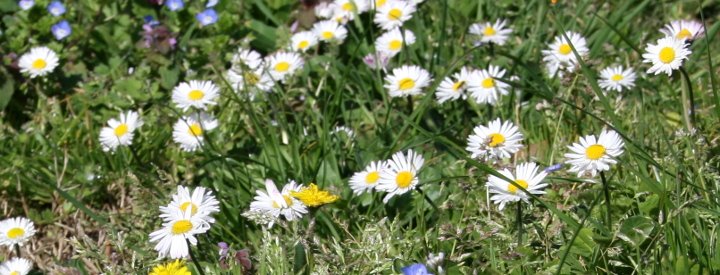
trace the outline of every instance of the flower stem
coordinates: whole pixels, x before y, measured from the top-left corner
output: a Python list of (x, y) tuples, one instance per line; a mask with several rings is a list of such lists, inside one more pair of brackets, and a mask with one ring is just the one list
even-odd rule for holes
[(21, 255), (21, 251), (20, 246), (19, 244), (15, 244), (15, 251), (16, 257), (21, 258), (22, 258)]
[(523, 236), (523, 232), (522, 213), (522, 201), (517, 201), (517, 209), (516, 213), (517, 213), (516, 219), (517, 225), (518, 237), (517, 242), (518, 240), (518, 247), (521, 245)]
[(612, 231), (611, 210), (611, 196), (609, 188), (609, 185), (604, 174), (601, 170), (600, 174), (603, 185), (606, 204), (606, 225), (608, 229), (608, 231)]
[(195, 265), (199, 275), (205, 275), (205, 274), (200, 264), (198, 259), (195, 257), (193, 253), (191, 244), (189, 240), (187, 238), (186, 241), (188, 248), (189, 255), (194, 264)]
[[(694, 94), (691, 81), (687, 72), (682, 66), (679, 69), (682, 75), (687, 88), (688, 89), (682, 89), (683, 96), (684, 102), (683, 101), (684, 112), (683, 117), (685, 117), (688, 129), (688, 131), (691, 131), (695, 122), (695, 111)], [(687, 117), (689, 114), (689, 118)]]

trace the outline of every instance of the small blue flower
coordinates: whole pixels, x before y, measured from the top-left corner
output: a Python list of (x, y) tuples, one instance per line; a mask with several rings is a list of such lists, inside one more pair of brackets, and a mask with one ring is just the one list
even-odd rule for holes
[(51, 27), (51, 30), (53, 34), (57, 40), (61, 40), (65, 38), (71, 34), (72, 30), (70, 25), (67, 20), (62, 20), (56, 24)]
[(47, 7), (49, 13), (56, 17), (61, 15), (65, 13), (66, 11), (65, 6), (59, 1), (52, 1)]
[(425, 265), (420, 263), (416, 263), (409, 266), (404, 267), (401, 269), (404, 275), (432, 275), (430, 272), (429, 274)]
[(219, 0), (209, 0), (207, 4), (206, 3), (206, 8), (209, 8), (213, 7), (218, 4)]
[(18, 3), (18, 4), (22, 10), (27, 10), (33, 7), (35, 3), (34, 4), (34, 0), (20, 0)]
[(152, 27), (153, 26), (159, 25), (159, 22), (157, 20), (156, 21), (152, 15), (147, 15), (143, 17), (145, 24), (146, 24)]
[(556, 164), (546, 168), (544, 171), (544, 172), (549, 173), (551, 173), (559, 170), (563, 168), (563, 164), (561, 162), (560, 164)]
[(168, 8), (168, 9), (172, 11), (176, 11), (181, 9), (184, 8), (184, 1), (182, 0), (169, 0), (165, 2), (165, 4)]
[(200, 22), (201, 26), (205, 26), (216, 22), (218, 18), (216, 11), (213, 9), (206, 9), (206, 10), (196, 15), (196, 19)]

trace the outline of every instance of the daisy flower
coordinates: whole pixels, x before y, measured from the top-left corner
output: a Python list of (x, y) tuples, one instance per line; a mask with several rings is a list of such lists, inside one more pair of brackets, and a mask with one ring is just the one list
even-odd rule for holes
[(523, 147), (522, 143), (523, 137), (518, 128), (512, 122), (508, 121), (502, 122), (499, 118), (490, 122), (487, 126), (481, 125), (475, 127), (472, 134), (468, 137), (468, 145), (466, 150), (471, 152), (471, 158), (478, 158), (488, 161), (509, 158)]
[(291, 181), (283, 187), (282, 192), (279, 191), (272, 180), (266, 180), (265, 183), (266, 190), (256, 190), (256, 195), (253, 202), (251, 203), (250, 208), (253, 211), (260, 211), (268, 213), (275, 217), (284, 216), (286, 220), (291, 221), (301, 218), (303, 214), (307, 214), (307, 207), (299, 200), (291, 196), (292, 191), (300, 191), (300, 186), (293, 181)]
[(370, 6), (367, 0), (335, 0), (335, 13), (347, 17), (349, 20), (353, 20), (356, 14), (360, 14), (365, 12), (369, 10)]
[(314, 46), (318, 43), (318, 38), (313, 32), (309, 31), (303, 31), (295, 34), (291, 37), (291, 46), (294, 51), (303, 52), (310, 48)]
[(600, 75), (599, 86), (607, 91), (615, 90), (614, 91), (620, 92), (624, 89), (629, 89), (635, 86), (634, 82), (636, 78), (636, 74), (634, 72), (631, 68), (624, 69), (623, 66), (617, 66), (613, 67), (608, 67), (601, 71)]
[(410, 19), (412, 15), (416, 10), (416, 5), (408, 1), (389, 1), (376, 9), (376, 13), (374, 18), (374, 22), (379, 25), (382, 29), (386, 30), (390, 30), (402, 26), (404, 22)]
[(415, 188), (419, 181), (417, 177), (417, 173), (424, 163), (423, 157), (412, 150), (408, 150), (407, 155), (404, 155), (403, 152), (398, 152), (394, 154), (390, 160), (387, 160), (387, 168), (380, 173), (380, 178), (376, 188), (381, 191), (388, 192), (388, 194), (384, 197), (383, 202), (386, 203), (395, 195), (401, 195)]
[(263, 60), (260, 54), (254, 50), (242, 48), (238, 48), (237, 52), (233, 55), (232, 60), (233, 68), (236, 68), (241, 71), (246, 69), (253, 70), (260, 68), (263, 63)]
[(682, 65), (684, 60), (687, 59), (691, 52), (687, 47), (687, 45), (684, 40), (680, 40), (673, 37), (667, 37), (657, 40), (657, 44), (648, 44), (643, 55), (643, 63), (652, 63), (652, 67), (647, 70), (648, 74), (653, 73), (657, 75), (661, 73), (665, 73), (669, 76), (672, 76), (672, 71), (677, 69)]
[(7, 219), (0, 222), (0, 245), (11, 247), (15, 245), (21, 246), (31, 238), (36, 232), (33, 221), (23, 217), (16, 217)]
[(275, 84), (271, 76), (262, 68), (259, 68), (254, 70), (238, 71), (232, 69), (228, 70), (227, 75), (227, 80), (231, 85), (233, 89), (237, 92), (241, 91), (247, 88), (256, 88), (261, 91), (267, 92), (271, 91)]
[(189, 208), (192, 216), (199, 215), (203, 217), (208, 223), (214, 223), (215, 219), (209, 216), (220, 211), (219, 204), (212, 192), (203, 187), (196, 187), (191, 194), (189, 187), (177, 186), (177, 192), (172, 197), (172, 201), (168, 206), (160, 207), (161, 213), (160, 217), (166, 219), (170, 219), (174, 211), (178, 209), (184, 212)]
[(597, 139), (592, 135), (581, 137), (579, 143), (575, 143), (568, 147), (571, 152), (564, 155), (568, 160), (565, 162), (573, 166), (568, 172), (577, 173), (579, 177), (585, 174), (590, 174), (592, 178), (596, 176), (598, 171), (608, 171), (611, 165), (617, 163), (616, 158), (620, 156), (623, 152), (624, 143), (618, 134), (614, 131), (603, 130)]
[(478, 43), (481, 44), (491, 43), (499, 45), (504, 45), (512, 32), (512, 28), (506, 28), (506, 20), (502, 20), (498, 19), (495, 23), (486, 22), (482, 23), (478, 23), (471, 25), (469, 29), (469, 33), (478, 37), (479, 39)]
[(484, 69), (477, 72), (477, 76), (471, 77), (468, 83), (468, 90), (472, 98), (474, 98), (477, 103), (486, 103), (494, 105), (498, 102), (500, 96), (508, 94), (509, 84), (499, 80), (499, 79), (504, 78), (506, 71), (496, 66), (490, 65), (487, 70)]
[(183, 82), (174, 88), (172, 96), (173, 102), (180, 108), (186, 111), (192, 107), (202, 110), (206, 110), (208, 105), (214, 105), (218, 104), (214, 101), (219, 94), (219, 88), (210, 81), (193, 81), (188, 82)]
[(32, 263), (30, 260), (22, 258), (15, 257), (0, 265), (0, 274), (5, 275), (27, 275), (31, 271), (32, 267)]
[(318, 18), (327, 19), (332, 17), (335, 11), (336, 7), (335, 3), (329, 2), (321, 2), (314, 8), (315, 14)]
[(383, 161), (374, 161), (369, 164), (364, 170), (360, 172), (356, 172), (351, 178), (349, 182), (354, 194), (359, 195), (366, 191), (369, 192), (376, 188), (379, 182), (380, 176), (387, 167), (387, 164)]
[(405, 65), (401, 67), (393, 69), (392, 74), (385, 77), (386, 84), (383, 86), (387, 88), (391, 97), (396, 97), (411, 96), (421, 94), (423, 88), (427, 87), (431, 83), (432, 79), (428, 71), (418, 66), (412, 65)]
[(157, 243), (154, 248), (159, 254), (160, 259), (168, 256), (173, 259), (186, 258), (189, 254), (189, 248), (186, 239), (193, 245), (197, 245), (197, 239), (195, 235), (207, 232), (210, 228), (210, 224), (206, 221), (202, 215), (192, 215), (191, 210), (193, 209), (189, 208), (184, 211), (175, 208), (164, 221), (161, 229), (153, 232), (149, 235), (151, 243)]
[(113, 151), (120, 146), (130, 146), (134, 137), (134, 131), (138, 128), (143, 125), (143, 121), (139, 117), (138, 113), (134, 111), (130, 111), (121, 114), (119, 120), (112, 118), (107, 122), (109, 127), (105, 127), (101, 129), (99, 139), (104, 151)]
[(194, 151), (204, 144), (204, 132), (215, 129), (218, 125), (218, 121), (213, 116), (206, 113), (195, 113), (184, 117), (183, 117), (176, 122), (173, 128), (173, 138), (175, 142), (179, 144), (182, 149), (188, 152)]
[(692, 41), (703, 36), (705, 32), (703, 24), (697, 21), (689, 20), (676, 20), (664, 26), (664, 28), (660, 30), (663, 33), (668, 37), (673, 37), (680, 40), (687, 40)]
[(299, 191), (290, 191), (290, 194), (295, 198), (299, 200), (304, 204), (309, 207), (317, 207), (337, 201), (340, 197), (327, 191), (318, 189), (318, 186), (313, 183), (306, 187), (304, 187)]
[(333, 41), (342, 41), (346, 38), (347, 34), (347, 29), (341, 25), (337, 22), (332, 20), (325, 20), (314, 23), (312, 31), (317, 36), (320, 41), (328, 42)]
[(401, 32), (399, 28), (395, 28), (385, 33), (378, 37), (375, 43), (376, 51), (384, 53), (389, 56), (393, 56), (399, 53), (404, 45), (411, 45), (415, 43), (416, 39), (415, 35), (411, 31), (407, 30), (404, 31), (404, 36)]
[(394, 1), (392, 0), (368, 0), (368, 1), (371, 5), (373, 9), (378, 9), (382, 7), (389, 1)]
[[(517, 165), (515, 171), (515, 175), (507, 169), (498, 172), (526, 190), (530, 193), (536, 195), (546, 194), (542, 189), (548, 185), (542, 182), (547, 175), (545, 171), (539, 171), (539, 167), (534, 163), (530, 162)], [(508, 202), (514, 202), (522, 200), (528, 202), (528, 195), (516, 186), (501, 178), (491, 175), (488, 179), (487, 185), (489, 188), (489, 192), (493, 194), (490, 199), (496, 204), (499, 204), (499, 209), (503, 210), (505, 206)]]
[(574, 70), (577, 63), (577, 58), (571, 49), (574, 47), (579, 56), (583, 57), (589, 52), (586, 41), (580, 34), (573, 32), (566, 33), (568, 40), (562, 35), (557, 36), (552, 44), (550, 44), (549, 49), (541, 51), (544, 55), (543, 60), (548, 64), (549, 72), (552, 76), (556, 73), (558, 69), (564, 69), (570, 71)]
[(165, 264), (160, 264), (154, 267), (148, 275), (166, 275), (170, 274), (175, 275), (192, 275), (184, 262), (179, 260), (175, 260), (174, 262), (170, 262)]
[(38, 76), (43, 76), (53, 71), (59, 65), (59, 59), (56, 53), (48, 47), (36, 47), (29, 50), (31, 51), (22, 55), (18, 61), (18, 65), (22, 73), (29, 74), (32, 79)]
[(293, 74), (299, 69), (303, 67), (304, 62), (298, 53), (279, 52), (275, 54), (266, 58), (265, 64), (267, 64), (269, 73), (272, 78), (276, 81), (280, 81), (284, 82), (287, 78)]
[(467, 96), (465, 93), (468, 87), (468, 83), (470, 82), (472, 77), (479, 77), (478, 75), (479, 73), (467, 67), (463, 67), (460, 71), (456, 73), (451, 76), (447, 76), (441, 83), (438, 88), (436, 92), (437, 101), (441, 104), (449, 100), (453, 101), (461, 98), (465, 99)]

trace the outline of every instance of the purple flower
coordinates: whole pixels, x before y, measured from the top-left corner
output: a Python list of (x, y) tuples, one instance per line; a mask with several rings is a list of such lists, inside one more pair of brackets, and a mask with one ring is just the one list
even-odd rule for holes
[(27, 10), (33, 7), (35, 3), (34, 0), (20, 0), (18, 3), (19, 7), (23, 10)]
[(416, 263), (409, 266), (404, 267), (400, 270), (403, 272), (403, 275), (432, 275), (430, 272), (429, 274), (425, 265), (420, 263)]
[(560, 164), (556, 164), (548, 167), (544, 170), (544, 172), (549, 173), (551, 173), (559, 170), (562, 169), (563, 165), (561, 162)]
[(364, 63), (373, 69), (385, 69), (390, 59), (390, 57), (383, 53), (379, 52), (378, 51), (376, 55), (372, 53), (367, 55), (363, 58)]
[(219, 249), (220, 247), (219, 254), (221, 258), (221, 259), (227, 256), (229, 248), (228, 244), (224, 242), (219, 242), (218, 245)]
[(196, 19), (200, 22), (201, 26), (205, 26), (216, 22), (218, 18), (216, 11), (213, 9), (206, 9), (206, 10), (200, 13), (196, 14)]
[(184, 8), (184, 4), (183, 0), (167, 0), (169, 1), (165, 2), (165, 6), (167, 6), (169, 10), (174, 11), (180, 10), (180, 9)]
[(72, 30), (70, 25), (67, 20), (62, 20), (51, 27), (51, 31), (57, 40), (61, 40), (65, 38), (71, 34)]
[(172, 49), (173, 49), (177, 42), (174, 34), (165, 26), (161, 26), (158, 21), (154, 20), (152, 16), (145, 16), (144, 19), (145, 23), (142, 28), (143, 28), (142, 34), (144, 39), (141, 42), (141, 47), (150, 48), (154, 50), (162, 53), (166, 53)]
[(209, 0), (207, 4), (206, 3), (206, 8), (210, 8), (215, 6), (220, 1), (218, 0)]
[(65, 6), (59, 1), (52, 1), (47, 7), (48, 12), (54, 16), (56, 17), (61, 15), (65, 13), (66, 11)]

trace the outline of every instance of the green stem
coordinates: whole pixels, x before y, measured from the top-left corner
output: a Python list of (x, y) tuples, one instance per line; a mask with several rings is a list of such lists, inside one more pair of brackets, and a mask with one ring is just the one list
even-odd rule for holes
[(205, 274), (198, 260), (193, 253), (191, 244), (189, 240), (187, 238), (186, 241), (188, 248), (189, 255), (195, 266), (198, 271), (199, 275), (205, 275)]
[(431, 205), (436, 212), (440, 211), (439, 210), (438, 208), (430, 198), (424, 193), (422, 189), (418, 186), (417, 190), (423, 195), (425, 200)]
[(686, 101), (683, 104), (684, 108), (684, 112), (683, 116), (686, 117), (689, 113), (689, 117), (687, 123), (688, 131), (692, 131), (693, 125), (695, 125), (695, 105), (694, 94), (691, 82), (688, 74), (684, 68), (680, 67), (679, 69), (682, 75), (687, 88), (687, 90), (682, 88), (683, 99), (687, 98), (690, 102)]
[(607, 227), (609, 232), (613, 231), (612, 230), (611, 211), (611, 196), (609, 188), (609, 185), (604, 174), (601, 170), (600, 174), (604, 190), (604, 192), (606, 203), (606, 225)]
[(15, 244), (15, 251), (16, 257), (21, 258), (22, 258), (21, 255), (21, 251), (20, 246), (19, 244)]
[(522, 213), (522, 201), (517, 201), (517, 209), (516, 214), (517, 214), (516, 218), (518, 235), (518, 240), (517, 238), (519, 248), (522, 243), (523, 233)]
[(559, 266), (555, 274), (558, 275), (562, 273), (562, 268), (573, 245), (575, 241), (579, 234), (588, 218), (591, 217), (592, 210), (594, 209), (600, 197), (598, 193), (598, 195), (596, 195), (591, 204), (586, 216), (582, 219), (580, 223), (576, 229), (562, 256), (560, 261)]

